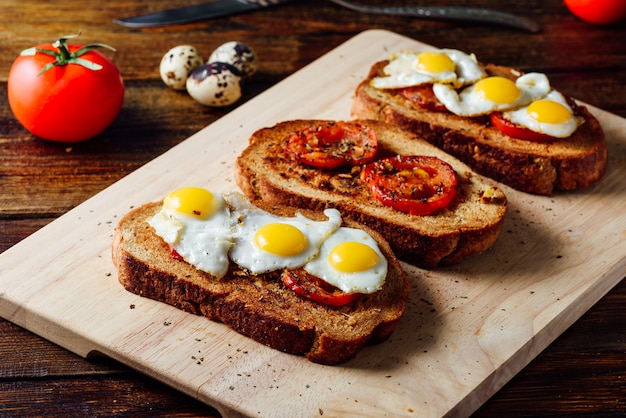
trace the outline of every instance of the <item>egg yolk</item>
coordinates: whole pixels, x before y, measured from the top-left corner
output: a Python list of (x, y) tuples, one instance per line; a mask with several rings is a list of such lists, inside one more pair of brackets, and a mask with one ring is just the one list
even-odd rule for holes
[(456, 67), (455, 63), (449, 56), (444, 53), (438, 52), (425, 52), (418, 55), (417, 60), (418, 58), (417, 70), (432, 73), (442, 73), (448, 71), (454, 71)]
[(559, 124), (566, 122), (571, 119), (571, 113), (567, 108), (560, 103), (550, 100), (539, 100), (530, 104), (527, 109), (528, 115), (537, 121), (543, 123)]
[(351, 273), (359, 272), (367, 270), (371, 268), (377, 264), (379, 256), (372, 248), (365, 244), (358, 242), (344, 242), (335, 246), (330, 252), (328, 258), (329, 264), (337, 270), (342, 272)]
[(215, 213), (219, 207), (219, 203), (214, 194), (207, 190), (199, 187), (185, 187), (170, 193), (164, 198), (163, 204), (166, 209), (173, 211), (199, 219), (207, 219)]
[(515, 102), (517, 100), (521, 93), (520, 89), (516, 86), (514, 82), (504, 77), (494, 76), (482, 79), (475, 84), (475, 91), (479, 92), (487, 99), (493, 102), (501, 104), (507, 104)]
[(255, 245), (260, 249), (276, 255), (285, 257), (294, 256), (304, 251), (307, 245), (307, 238), (298, 228), (290, 224), (278, 223), (272, 223), (262, 226), (256, 233), (254, 239)]

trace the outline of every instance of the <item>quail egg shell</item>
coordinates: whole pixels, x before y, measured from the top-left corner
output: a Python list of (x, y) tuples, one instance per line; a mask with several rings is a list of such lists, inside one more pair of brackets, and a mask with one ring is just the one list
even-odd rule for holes
[(193, 70), (203, 64), (203, 60), (200, 54), (195, 47), (188, 45), (179, 45), (169, 50), (162, 58), (160, 65), (160, 75), (164, 83), (169, 87), (176, 90), (184, 90), (186, 86), (186, 82), (189, 75)]
[(241, 73), (243, 77), (247, 78), (254, 74), (258, 68), (258, 63), (257, 56), (254, 50), (246, 44), (238, 41), (231, 41), (223, 44), (216, 48), (210, 56), (207, 62), (222, 62), (230, 64), (236, 67)]
[(228, 106), (236, 102), (242, 96), (242, 86), (241, 88), (242, 77), (240, 71), (231, 64), (219, 62), (210, 62), (195, 69), (190, 75), (186, 82), (187, 91), (192, 98), (204, 105), (214, 107), (223, 107)]

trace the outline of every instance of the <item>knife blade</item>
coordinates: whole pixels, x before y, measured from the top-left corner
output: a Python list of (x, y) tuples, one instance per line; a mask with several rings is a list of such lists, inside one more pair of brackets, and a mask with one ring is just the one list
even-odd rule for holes
[(293, 0), (218, 0), (213, 2), (165, 10), (148, 14), (118, 19), (113, 22), (123, 26), (136, 28), (161, 26), (186, 23), (224, 16), (257, 10), (289, 2)]
[(497, 24), (516, 28), (535, 33), (541, 30), (540, 26), (536, 23), (526, 18), (508, 13), (494, 10), (476, 7), (454, 6), (432, 6), (428, 7), (412, 6), (375, 6), (363, 5), (352, 1), (338, 0), (329, 0), (333, 3), (361, 13), (408, 16), (430, 19), (469, 21)]

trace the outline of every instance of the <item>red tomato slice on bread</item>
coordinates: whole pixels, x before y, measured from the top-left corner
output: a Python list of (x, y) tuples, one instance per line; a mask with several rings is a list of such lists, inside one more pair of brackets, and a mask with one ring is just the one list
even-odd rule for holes
[(447, 110), (445, 106), (438, 100), (434, 93), (432, 84), (424, 84), (396, 89), (397, 93), (419, 108), (425, 109), (438, 112), (446, 112)]
[(287, 138), (287, 149), (299, 162), (314, 167), (332, 169), (344, 165), (357, 165), (366, 163), (372, 160), (376, 154), (378, 147), (378, 140), (374, 131), (370, 128), (359, 124), (344, 122), (332, 122), (324, 126), (320, 126), (297, 132)]
[(362, 179), (369, 185), (372, 195), (384, 205), (389, 206), (411, 215), (429, 215), (441, 209), (448, 207), (456, 195), (457, 179), (455, 171), (448, 163), (434, 156), (399, 156), (376, 161), (365, 166), (361, 174)]
[(517, 125), (511, 121), (503, 117), (501, 112), (494, 112), (489, 115), (492, 125), (499, 130), (510, 137), (535, 142), (550, 142), (555, 140), (558, 138), (542, 133), (536, 132), (525, 127)]
[(304, 298), (320, 304), (335, 306), (342, 306), (350, 303), (358, 299), (362, 295), (358, 293), (346, 293), (317, 277), (311, 275), (302, 269), (295, 270), (285, 270), (282, 275), (282, 280), (284, 284), (298, 295)]

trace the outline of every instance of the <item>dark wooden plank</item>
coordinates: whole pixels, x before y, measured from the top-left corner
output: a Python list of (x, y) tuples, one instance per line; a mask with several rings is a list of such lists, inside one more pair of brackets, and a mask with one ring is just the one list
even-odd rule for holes
[(165, 416), (172, 417), (219, 417), (218, 411), (140, 374), (130, 372), (121, 376), (102, 376), (59, 379), (9, 381), (0, 381), (0, 394), (1, 416), (6, 417), (25, 417), (46, 416), (50, 417), (71, 416), (97, 417), (112, 416), (155, 417)]
[(110, 416), (114, 415), (143, 416), (210, 417), (219, 415), (217, 411), (198, 401), (136, 372), (110, 359), (104, 358), (84, 359), (33, 334), (0, 318), (0, 352), (4, 354), (0, 365), (0, 415), (4, 417), (48, 416)]

